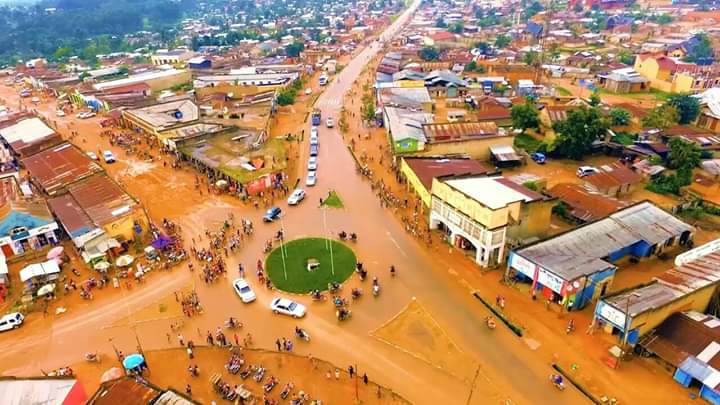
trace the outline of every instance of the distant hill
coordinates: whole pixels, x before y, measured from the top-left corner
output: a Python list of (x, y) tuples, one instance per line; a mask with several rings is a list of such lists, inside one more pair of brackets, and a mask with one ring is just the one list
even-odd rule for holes
[[(77, 55), (91, 57), (95, 54), (116, 51), (123, 47), (122, 36), (142, 30), (159, 31), (175, 25), (185, 13), (193, 11), (196, 3), (192, 0), (56, 0), (52, 1), (44, 0), (31, 5), (21, 6), (4, 4), (0, 6), (0, 26), (4, 26), (0, 33), (0, 64), (11, 63), (17, 59), (26, 59), (36, 57), (52, 57), (59, 48), (59, 56)], [(87, 41), (100, 36), (106, 36), (97, 41), (91, 42)], [(6, 2), (11, 1), (16, 4), (18, 0), (0, 0)]]

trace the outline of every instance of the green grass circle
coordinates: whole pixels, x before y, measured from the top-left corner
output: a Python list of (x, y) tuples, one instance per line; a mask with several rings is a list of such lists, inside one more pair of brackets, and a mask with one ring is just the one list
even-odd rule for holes
[[(266, 268), (268, 276), (276, 288), (283, 291), (294, 293), (308, 293), (314, 290), (327, 290), (328, 283), (333, 281), (342, 283), (354, 272), (357, 261), (352, 249), (337, 241), (323, 238), (303, 238), (287, 242), (271, 251), (266, 260)], [(307, 270), (308, 259), (316, 259), (319, 263), (319, 268), (311, 272)], [(330, 246), (332, 246), (332, 262), (331, 257)], [(283, 265), (283, 251), (284, 255), (285, 267)]]

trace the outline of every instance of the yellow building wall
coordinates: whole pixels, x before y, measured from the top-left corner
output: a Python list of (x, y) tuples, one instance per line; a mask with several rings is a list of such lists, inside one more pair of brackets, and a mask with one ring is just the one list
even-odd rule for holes
[(124, 216), (103, 226), (103, 230), (111, 237), (116, 239), (129, 241), (135, 239), (134, 226), (136, 221), (140, 223), (144, 233), (148, 230), (148, 221), (144, 211), (138, 206), (133, 209), (132, 214)]
[(486, 161), (490, 159), (490, 148), (495, 146), (508, 145), (513, 145), (514, 137), (512, 134), (507, 136), (495, 137), (475, 140), (452, 142), (443, 142), (431, 144), (425, 144), (425, 148), (422, 152), (414, 154), (420, 156), (446, 155), (459, 154), (465, 154), (476, 160)]
[(408, 183), (408, 186), (414, 190), (418, 195), (425, 206), (429, 207), (431, 203), (431, 197), (430, 190), (427, 190), (419, 179), (414, 172), (402, 157), (400, 165), (400, 171), (405, 177)]
[(694, 292), (655, 311), (644, 313), (632, 319), (631, 326), (631, 330), (639, 326), (641, 336), (645, 334), (656, 327), (671, 315), (676, 312), (691, 310), (697, 311), (702, 313), (706, 310), (713, 295), (716, 289), (715, 284)]
[(506, 207), (496, 210), (492, 210), (484, 206), (478, 202), (453, 189), (443, 182), (433, 179), (432, 188), (432, 193), (445, 202), (490, 230), (507, 225), (507, 220), (510, 214), (509, 209)]
[(532, 237), (543, 237), (548, 236), (552, 217), (552, 207), (558, 202), (554, 199), (549, 200), (544, 200), (521, 204), (521, 208), (519, 224), (508, 228), (508, 237), (516, 239), (526, 239)]
[(691, 91), (693, 87), (694, 79), (692, 76), (682, 73), (680, 73), (675, 75), (673, 79), (672, 88), (671, 92), (682, 93), (686, 93)]
[(656, 61), (652, 58), (648, 58), (642, 61), (640, 57), (637, 57), (635, 60), (634, 69), (643, 76), (648, 79), (652, 81), (653, 80), (658, 79), (659, 66)]

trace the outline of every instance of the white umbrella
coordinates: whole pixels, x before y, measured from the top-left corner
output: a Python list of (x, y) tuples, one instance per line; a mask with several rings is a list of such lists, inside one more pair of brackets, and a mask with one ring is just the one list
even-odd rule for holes
[(134, 259), (134, 257), (129, 255), (124, 255), (122, 256), (121, 256), (117, 259), (116, 264), (119, 267), (124, 267), (128, 266), (133, 263)]
[(108, 269), (110, 267), (110, 263), (109, 263), (106, 261), (100, 261), (93, 266), (93, 268), (100, 271), (104, 271)]
[(47, 284), (43, 286), (37, 291), (37, 296), (44, 296), (46, 295), (54, 292), (56, 285), (54, 284)]

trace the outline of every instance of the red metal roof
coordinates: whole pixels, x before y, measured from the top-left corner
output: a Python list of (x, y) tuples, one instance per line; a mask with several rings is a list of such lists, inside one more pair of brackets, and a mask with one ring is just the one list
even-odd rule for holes
[(492, 122), (456, 122), (452, 123), (432, 123), (423, 125), (423, 130), (429, 143), (447, 141), (454, 141), (494, 137), (499, 135), (498, 129), (496, 124)]
[(87, 179), (69, 186), (69, 192), (92, 221), (100, 226), (105, 225), (123, 216), (130, 214), (138, 204), (134, 199), (133, 199), (113, 181), (105, 175), (97, 174)]
[(93, 161), (84, 153), (69, 143), (64, 143), (56, 147), (45, 150), (22, 160), (22, 164), (30, 173), (33, 177), (34, 181), (48, 194), (52, 195), (71, 184), (77, 181), (102, 171), (101, 167)]
[(593, 192), (577, 184), (567, 183), (560, 183), (547, 190), (547, 194), (551, 196), (556, 197), (571, 207), (571, 215), (576, 218), (583, 221), (593, 221), (601, 219), (629, 205), (628, 203)]
[(461, 158), (420, 158), (407, 157), (402, 158), (415, 174), (426, 189), (431, 191), (432, 179), (445, 176), (478, 175), (487, 173), (492, 170), (480, 162), (471, 159)]

